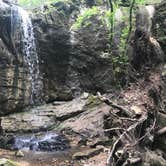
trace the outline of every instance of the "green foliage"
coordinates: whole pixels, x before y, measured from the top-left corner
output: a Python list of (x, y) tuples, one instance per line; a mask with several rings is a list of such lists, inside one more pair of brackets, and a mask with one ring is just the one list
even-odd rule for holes
[(72, 25), (72, 29), (78, 29), (82, 27), (83, 25), (85, 27), (91, 24), (92, 23), (88, 20), (93, 16), (98, 15), (100, 12), (99, 7), (98, 9), (95, 5), (94, 7), (87, 9), (82, 13), (84, 14), (82, 14), (77, 18), (76, 22)]
[(159, 3), (163, 0), (136, 0), (136, 4), (140, 5), (151, 4)]
[(114, 18), (115, 12), (110, 13), (112, 12), (109, 11), (106, 11), (105, 14), (105, 16), (107, 24), (108, 27), (111, 28), (111, 23), (114, 22)]
[[(121, 22), (121, 29), (122, 27), (120, 39), (118, 47), (119, 51), (119, 54), (115, 56), (116, 55), (112, 55), (112, 61), (113, 69), (114, 73), (115, 81), (119, 87), (123, 81), (124, 83), (123, 76), (126, 74), (129, 63), (129, 60), (126, 49), (127, 49), (127, 41), (129, 33), (130, 28), (129, 21), (129, 10), (127, 7), (125, 11), (123, 8), (123, 14), (124, 14), (121, 21), (124, 23), (122, 24)], [(115, 6), (114, 13), (115, 16), (116, 10), (119, 10), (118, 6)], [(117, 21), (113, 18), (114, 24), (115, 27), (117, 23), (118, 25), (119, 23), (120, 22), (115, 22)], [(114, 28), (112, 36), (116, 35), (116, 29)], [(112, 49), (112, 45), (111, 43), (111, 47)], [(112, 17), (114, 17), (113, 15)]]
[(125, 26), (122, 31), (121, 33), (120, 44), (120, 50), (121, 54), (123, 54), (124, 55), (126, 51), (125, 48), (126, 50), (126, 41), (129, 34), (129, 25), (125, 25)]
[(140, 5), (144, 5), (146, 2), (146, 0), (136, 0), (135, 3)]
[(44, 5), (48, 5), (54, 2), (66, 2), (71, 0), (18, 0), (18, 4), (23, 7), (27, 9), (31, 9)]

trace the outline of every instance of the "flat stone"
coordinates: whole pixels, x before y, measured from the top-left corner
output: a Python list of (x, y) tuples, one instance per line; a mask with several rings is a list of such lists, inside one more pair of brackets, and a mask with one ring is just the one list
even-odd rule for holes
[(74, 132), (74, 133), (78, 133), (86, 138), (91, 139), (99, 137), (102, 139), (102, 136), (103, 138), (105, 134), (104, 131), (104, 117), (107, 115), (109, 115), (110, 107), (104, 103), (102, 103), (100, 104), (86, 109), (88, 110), (84, 112), (79, 115), (79, 117), (69, 119), (65, 121), (60, 124), (60, 131), (72, 129), (70, 130)]
[(94, 156), (99, 154), (99, 153), (103, 151), (103, 148), (99, 147), (98, 148), (86, 150), (84, 151), (75, 153), (72, 157), (73, 159), (77, 160), (82, 159), (86, 159)]
[(104, 139), (96, 139), (95, 141), (93, 140), (87, 144), (92, 148), (94, 148), (98, 146), (111, 146), (112, 144), (112, 140), (107, 138), (102, 138)]
[(85, 103), (86, 105), (86, 100), (81, 100), (80, 98), (67, 102), (63, 102), (62, 104), (56, 105), (48, 104), (34, 108), (33, 108), (28, 111), (20, 113), (18, 113), (2, 117), (2, 122), (1, 124), (3, 129), (7, 132), (22, 132), (22, 131), (26, 132), (33, 131), (37, 131), (46, 130), (54, 126), (59, 122), (66, 119), (71, 118), (85, 111), (84, 109)]

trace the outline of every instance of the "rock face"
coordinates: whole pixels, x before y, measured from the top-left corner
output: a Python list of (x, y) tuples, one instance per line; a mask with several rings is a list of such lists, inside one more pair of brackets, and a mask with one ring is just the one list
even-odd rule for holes
[[(36, 11), (33, 17), (34, 26), (36, 31), (36, 37), (38, 41), (39, 52), (41, 60), (41, 70), (43, 74), (45, 100), (49, 102), (55, 100), (68, 100), (78, 95), (83, 91), (96, 92), (96, 91), (109, 92), (117, 82), (116, 77), (120, 75), (120, 79), (124, 80), (125, 74), (125, 69), (122, 67), (127, 64), (127, 60), (123, 56), (125, 37), (127, 37), (127, 30), (125, 27), (130, 23), (127, 16), (124, 20), (122, 15), (129, 15), (128, 10), (128, 6), (121, 3), (119, 8), (115, 12), (115, 30), (113, 33), (112, 45), (110, 41), (111, 32), (110, 27), (110, 21), (107, 15), (109, 12), (109, 3), (102, 3), (91, 1), (75, 1), (65, 2), (61, 1), (53, 4), (51, 9), (49, 10), (49, 6), (44, 8), (44, 14)], [(141, 66), (146, 65), (157, 64), (163, 61), (163, 57), (164, 55), (158, 41), (153, 38), (151, 33), (152, 23), (152, 19), (154, 15), (154, 10), (153, 6), (148, 6), (146, 7), (141, 7), (136, 13), (136, 27), (133, 26), (133, 30), (130, 43), (126, 48), (129, 47), (128, 51), (128, 55), (130, 55), (129, 61), (135, 69), (139, 69)], [(163, 36), (160, 33), (159, 36)]]
[[(59, 100), (68, 100), (78, 95), (83, 91), (89, 91), (94, 92), (98, 90), (103, 91), (109, 91), (112, 86), (114, 79), (112, 72), (112, 68), (111, 57), (108, 56), (107, 50), (109, 46), (109, 31), (107, 26), (100, 18), (100, 14), (96, 13), (94, 16), (89, 18), (90, 26), (83, 26), (77, 29), (72, 29), (72, 26), (79, 15), (80, 11), (79, 9), (81, 4), (80, 2), (78, 4), (73, 2), (73, 3), (58, 2), (53, 4), (53, 8), (51, 12), (45, 11), (45, 15), (37, 13), (33, 18), (34, 25), (36, 32), (36, 37), (38, 40), (39, 54), (42, 62), (41, 67), (41, 71), (43, 72), (44, 90), (48, 101)], [(85, 10), (90, 10), (88, 4), (82, 4), (85, 6)]]
[(166, 52), (166, 37), (165, 39), (166, 33), (166, 22), (164, 21), (166, 16), (166, 9), (165, 11), (166, 6), (166, 2), (164, 1), (163, 0), (161, 4), (160, 2), (160, 4), (156, 6), (156, 11), (155, 16), (153, 22), (154, 22), (153, 26), (153, 30), (156, 37), (162, 48), (165, 54)]
[[(9, 113), (15, 111), (19, 111), (24, 107), (29, 104), (30, 90), (29, 72), (28, 71), (27, 64), (24, 63), (22, 54), (19, 49), (20, 43), (20, 41), (14, 41), (11, 37), (11, 10), (10, 6), (4, 3), (0, 3), (0, 35), (0, 79), (0, 111), (0, 115)], [(18, 37), (20, 34), (20, 32), (14, 32), (14, 35)], [(17, 52), (15, 48), (15, 47), (17, 47)]]
[(138, 70), (143, 68), (143, 66), (149, 67), (153, 67), (157, 65), (162, 62), (163, 62), (164, 58), (164, 53), (160, 45), (156, 39), (154, 37), (152, 33), (152, 20), (154, 19), (155, 15), (155, 7), (152, 5), (149, 5), (145, 6), (140, 6), (138, 11), (136, 15), (136, 25), (134, 35), (132, 42), (132, 46), (133, 50), (131, 58), (131, 64), (132, 64), (134, 68)]

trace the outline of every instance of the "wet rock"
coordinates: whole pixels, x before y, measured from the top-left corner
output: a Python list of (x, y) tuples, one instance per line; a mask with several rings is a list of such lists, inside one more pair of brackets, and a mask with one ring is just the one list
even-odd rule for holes
[[(34, 151), (63, 151), (69, 148), (70, 147), (69, 142), (65, 136), (56, 134), (57, 133), (50, 133), (46, 132), (48, 133), (29, 134), (15, 135), (15, 137), (13, 137), (12, 141), (6, 141), (3, 145), (3, 147), (1, 143), (0, 146), (1, 148), (5, 149), (14, 150), (18, 150), (15, 152), (15, 156), (18, 157), (24, 157), (23, 149)], [(4, 139), (6, 138), (5, 136)]]
[(14, 135), (10, 134), (6, 135), (0, 136), (0, 148), (8, 149), (12, 149), (13, 150), (12, 146), (13, 146), (15, 138)]
[(54, 105), (50, 104), (37, 107), (26, 112), (19, 113), (3, 117), (2, 120), (2, 126), (5, 132), (24, 132), (46, 130), (55, 126), (60, 122), (78, 115), (79, 114), (85, 111), (84, 107), (86, 103), (86, 100), (83, 100), (79, 98), (77, 99), (72, 100), (74, 101), (65, 102), (64, 104), (64, 102), (59, 105)]
[(38, 151), (63, 151), (68, 149), (69, 147), (69, 142), (66, 138), (65, 140), (65, 137), (58, 135), (60, 136), (54, 137), (56, 138), (52, 137), (52, 138), (45, 141), (40, 141), (38, 144)]
[(98, 148), (86, 150), (84, 151), (75, 153), (72, 157), (72, 158), (76, 160), (85, 159), (92, 157), (99, 154), (99, 153), (103, 151), (103, 148), (102, 147), (98, 147)]
[[(89, 140), (87, 141), (93, 140), (95, 145), (97, 139), (99, 142), (103, 137), (105, 140), (105, 116), (109, 116), (110, 106), (107, 105), (98, 100), (98, 98), (94, 96), (86, 99), (81, 99), (82, 97), (72, 100), (73, 101), (59, 103), (56, 105), (49, 104), (34, 108), (29, 111), (15, 114), (2, 117), (2, 127), (6, 133), (18, 133), (46, 131), (50, 129), (54, 130), (56, 132), (60, 132), (64, 134), (68, 138), (75, 141), (77, 146), (79, 143), (84, 144), (81, 140)], [(53, 146), (52, 143), (41, 143), (40, 146), (47, 145), (49, 150), (49, 146)], [(101, 138), (98, 140), (99, 136)]]
[[(11, 21), (11, 9), (12, 10), (10, 5), (1, 2), (0, 9), (0, 56), (0, 90), (0, 115), (8, 114), (13, 112), (20, 111), (26, 106), (31, 103), (30, 102), (31, 88), (31, 83), (29, 79), (30, 71), (29, 73), (28, 65), (23, 59), (21, 43), (20, 38), (21, 34), (20, 27), (20, 23), (14, 19)], [(11, 33), (11, 26), (12, 26), (13, 31)], [(13, 35), (11, 39), (11, 34)], [(11, 22), (14, 23), (11, 25)], [(18, 48), (17, 50), (14, 48)]]
[(1, 159), (0, 160), (0, 166), (22, 166), (20, 165), (15, 162), (8, 159), (3, 158)]

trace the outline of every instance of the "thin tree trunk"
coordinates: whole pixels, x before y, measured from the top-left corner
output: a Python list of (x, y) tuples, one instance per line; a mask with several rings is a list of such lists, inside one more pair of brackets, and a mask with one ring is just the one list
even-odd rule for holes
[(135, 0), (133, 0), (130, 6), (129, 20), (129, 25), (130, 23), (129, 27), (129, 31), (127, 39), (127, 43), (129, 40), (132, 29), (132, 25), (133, 21), (132, 23), (133, 19), (132, 20), (133, 9), (135, 4)]
[(114, 23), (113, 14), (114, 11), (113, 4), (112, 0), (109, 0), (110, 8), (111, 15), (110, 26), (111, 24), (110, 31), (110, 40), (112, 44), (113, 34)]
[(133, 21), (132, 17), (133, 13), (133, 9), (135, 4), (135, 0), (132, 0), (132, 3), (130, 5), (129, 20), (129, 29), (126, 41), (124, 50), (123, 55), (125, 56), (127, 52), (127, 45), (129, 41), (132, 30), (133, 25), (132, 27)]

